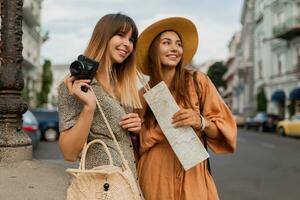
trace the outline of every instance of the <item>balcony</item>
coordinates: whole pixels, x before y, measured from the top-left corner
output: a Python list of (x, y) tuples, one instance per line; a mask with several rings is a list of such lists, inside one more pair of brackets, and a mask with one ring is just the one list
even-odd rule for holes
[(300, 16), (295, 16), (288, 19), (284, 22), (276, 26), (274, 26), (273, 30), (273, 34), (274, 38), (282, 39), (286, 40), (290, 40), (296, 37), (300, 36)]
[(32, 14), (32, 9), (29, 7), (23, 7), (23, 13), (24, 21), (29, 25), (27, 26), (33, 27), (40, 26), (40, 24), (36, 15), (35, 17), (33, 13)]

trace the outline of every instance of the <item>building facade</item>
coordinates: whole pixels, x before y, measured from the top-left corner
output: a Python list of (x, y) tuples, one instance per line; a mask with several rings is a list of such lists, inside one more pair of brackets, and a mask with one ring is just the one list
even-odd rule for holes
[(227, 71), (222, 77), (225, 82), (226, 80), (227, 88), (224, 93), (224, 99), (226, 103), (234, 113), (240, 113), (240, 109), (239, 100), (239, 95), (234, 90), (237, 86), (239, 82), (239, 78), (237, 75), (238, 61), (238, 57), (237, 52), (240, 42), (240, 32), (236, 32), (233, 36), (228, 45), (229, 52), (229, 56), (225, 64), (226, 65), (228, 70)]
[(41, 35), (41, 6), (42, 0), (24, 0), (23, 5), (23, 36), (22, 40), (23, 44), (23, 64), (22, 68), (25, 81), (25, 86), (24, 91), (27, 95), (27, 99), (30, 106), (35, 106), (36, 93), (40, 90), (41, 84), (41, 76), (42, 72), (41, 61), (41, 46), (43, 41), (43, 37)]
[(255, 1), (254, 12), (255, 25), (254, 36), (255, 39), (254, 44), (254, 74), (255, 94), (259, 87), (263, 87), (266, 93), (268, 101), (268, 110), (266, 111), (281, 115), (286, 118), (289, 116), (288, 107), (289, 104), (294, 104), (300, 96), (300, 14), (300, 0), (269, 0), (259, 1)]
[(254, 93), (254, 83), (253, 79), (254, 63), (254, 39), (253, 35), (254, 29), (254, 0), (245, 0), (243, 4), (242, 12), (240, 21), (242, 25), (242, 30), (234, 35), (228, 46), (229, 48), (229, 57), (227, 63), (228, 70), (226, 74), (224, 74), (223, 79), (228, 83), (226, 94), (226, 98), (231, 108), (234, 113), (244, 114), (246, 116), (250, 116), (254, 115), (256, 108)]

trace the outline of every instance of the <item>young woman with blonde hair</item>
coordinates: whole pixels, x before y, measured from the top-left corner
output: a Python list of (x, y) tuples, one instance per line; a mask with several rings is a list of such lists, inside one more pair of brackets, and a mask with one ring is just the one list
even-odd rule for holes
[[(143, 73), (150, 76), (149, 86), (153, 87), (161, 81), (165, 82), (179, 106), (180, 110), (170, 119), (175, 127), (186, 126), (191, 126), (195, 131), (203, 143), (207, 142), (209, 148), (217, 153), (233, 152), (236, 147), (236, 137), (237, 131), (235, 121), (229, 109), (225, 104), (208, 76), (203, 73), (187, 69), (186, 67), (190, 62), (198, 47), (198, 34), (195, 26), (190, 20), (179, 17), (173, 17), (158, 21), (145, 29), (138, 39), (137, 50), (137, 57), (138, 65)], [(145, 199), (150, 200), (166, 199), (171, 200), (214, 200), (219, 199), (213, 179), (208, 169), (208, 164), (206, 160), (186, 171), (183, 168), (159, 126), (151, 110), (147, 105), (143, 97), (145, 91), (143, 88), (140, 92), (140, 96), (142, 100), (143, 108), (139, 113), (144, 122), (139, 134), (140, 142), (138, 169), (139, 180)]]
[[(116, 165), (121, 165), (121, 160), (100, 112), (96, 107), (96, 99), (98, 100), (125, 156), (134, 175), (136, 176), (135, 161), (129, 132), (139, 132), (141, 125), (141, 121), (138, 115), (132, 112), (132, 109), (141, 108), (141, 103), (138, 95), (136, 83), (135, 49), (137, 40), (138, 33), (137, 28), (134, 22), (129, 16), (119, 14), (109, 14), (102, 17), (95, 26), (92, 36), (83, 55), (100, 63), (95, 76), (91, 82), (88, 80), (77, 80), (73, 76), (66, 78), (64, 82), (59, 87), (59, 124), (60, 132), (59, 145), (63, 155), (66, 160), (73, 161), (77, 160), (85, 143), (99, 138), (106, 143), (110, 150), (113, 160)], [(101, 145), (94, 145), (89, 148), (86, 157), (86, 167), (90, 168), (108, 163), (108, 159)], [(86, 93), (81, 90), (82, 86), (89, 88)]]

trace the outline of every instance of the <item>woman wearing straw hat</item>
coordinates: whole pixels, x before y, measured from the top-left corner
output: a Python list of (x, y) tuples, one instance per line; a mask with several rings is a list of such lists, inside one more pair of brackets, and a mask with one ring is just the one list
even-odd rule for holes
[[(233, 152), (236, 147), (236, 135), (237, 131), (234, 119), (230, 111), (221, 98), (209, 77), (200, 72), (194, 72), (188, 69), (185, 65), (189, 64), (197, 49), (198, 43), (198, 34), (195, 25), (188, 19), (177, 17), (172, 17), (161, 20), (149, 26), (143, 32), (139, 37), (137, 45), (137, 57), (138, 65), (143, 73), (150, 76), (149, 84), (151, 88), (161, 81), (165, 82), (181, 109), (173, 117), (172, 122), (174, 127), (187, 126), (191, 126), (200, 138), (203, 143), (206, 139), (209, 148), (213, 151), (217, 153)], [(139, 114), (144, 120), (140, 133), (140, 156), (138, 164), (138, 173), (140, 184), (146, 200), (152, 200), (165, 199), (174, 200), (219, 199), (214, 182), (208, 168), (207, 160), (202, 162), (189, 170), (185, 171), (168, 143), (159, 126), (152, 112), (143, 98), (145, 91), (143, 88), (140, 92), (140, 96), (142, 100), (143, 108)]]

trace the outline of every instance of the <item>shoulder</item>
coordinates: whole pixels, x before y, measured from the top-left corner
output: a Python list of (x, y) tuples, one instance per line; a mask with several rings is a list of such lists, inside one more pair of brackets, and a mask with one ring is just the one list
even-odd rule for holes
[(197, 69), (187, 69), (186, 71), (187, 75), (190, 80), (194, 80), (194, 82), (196, 78), (197, 83), (200, 85), (206, 85), (208, 83), (209, 79), (208, 75), (204, 73)]
[(58, 100), (59, 104), (77, 104), (77, 102), (81, 102), (74, 96), (70, 95), (66, 85), (64, 82), (63, 82), (59, 84), (57, 88), (58, 96)]
[(58, 95), (59, 97), (69, 95), (68, 90), (65, 83), (63, 82), (62, 82), (58, 85), (57, 89)]

